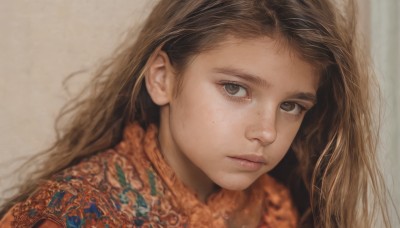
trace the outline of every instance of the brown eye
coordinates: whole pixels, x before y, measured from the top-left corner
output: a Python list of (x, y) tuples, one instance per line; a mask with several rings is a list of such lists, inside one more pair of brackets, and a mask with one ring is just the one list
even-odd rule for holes
[(231, 95), (233, 95), (237, 93), (239, 91), (240, 87), (238, 85), (232, 84), (226, 84), (228, 85), (224, 85), (226, 86), (224, 87), (227, 92)]
[(288, 113), (291, 114), (297, 115), (303, 112), (305, 109), (304, 107), (296, 103), (292, 102), (283, 102), (280, 106), (280, 107), (283, 111)]
[(286, 102), (282, 103), (280, 107), (282, 108), (280, 109), (284, 109), (283, 110), (288, 112), (291, 111), (296, 108), (296, 104), (294, 103), (293, 103)]
[(242, 97), (246, 97), (247, 95), (247, 90), (243, 87), (239, 85), (231, 83), (226, 83), (228, 84), (223, 85), (224, 89), (227, 93), (229, 96)]

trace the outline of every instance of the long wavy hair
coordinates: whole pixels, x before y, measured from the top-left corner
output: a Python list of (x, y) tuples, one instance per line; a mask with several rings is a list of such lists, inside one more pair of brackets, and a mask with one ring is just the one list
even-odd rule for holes
[[(52, 146), (40, 155), (47, 157), (36, 170), (30, 173), (25, 183), (19, 187), (19, 194), (3, 206), (2, 213), (6, 212), (12, 205), (30, 196), (41, 181), (48, 179), (55, 173), (75, 164), (87, 157), (113, 147), (121, 140), (124, 127), (129, 123), (138, 122), (144, 127), (159, 123), (159, 109), (151, 100), (143, 82), (149, 58), (159, 49), (165, 51), (178, 74), (182, 72), (193, 56), (214, 47), (228, 35), (244, 38), (266, 36), (282, 39), (304, 59), (318, 68), (321, 80), (317, 95), (317, 104), (307, 113), (291, 148), (285, 158), (271, 174), (289, 187), (301, 217), (300, 224), (304, 227), (372, 227), (379, 207), (385, 226), (389, 226), (382, 179), (376, 163), (377, 130), (374, 130), (370, 88), (374, 81), (372, 72), (368, 67), (368, 59), (360, 51), (355, 32), (354, 1), (312, 0), (160, 0), (135, 38), (131, 37), (117, 53), (98, 71), (88, 87), (64, 108), (57, 122), (57, 139)], [(178, 85), (182, 78), (177, 78)]]

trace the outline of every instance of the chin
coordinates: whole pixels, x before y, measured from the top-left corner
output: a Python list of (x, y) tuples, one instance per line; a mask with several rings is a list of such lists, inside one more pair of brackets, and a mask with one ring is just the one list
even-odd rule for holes
[(241, 191), (246, 189), (252, 185), (255, 181), (257, 179), (252, 178), (240, 177), (236, 176), (236, 177), (225, 178), (221, 180), (217, 180), (213, 182), (222, 188), (233, 191)]

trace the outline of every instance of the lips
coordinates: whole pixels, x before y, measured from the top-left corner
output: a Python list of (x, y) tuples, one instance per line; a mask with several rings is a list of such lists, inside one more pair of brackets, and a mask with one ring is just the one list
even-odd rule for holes
[(242, 160), (250, 162), (257, 163), (265, 164), (266, 162), (266, 161), (262, 156), (256, 155), (240, 155), (238, 156), (229, 156), (230, 158)]
[(234, 166), (240, 170), (247, 172), (255, 172), (260, 170), (260, 169), (266, 165), (266, 161), (262, 156), (254, 155), (241, 155), (237, 156), (228, 156), (229, 160), (231, 161)]

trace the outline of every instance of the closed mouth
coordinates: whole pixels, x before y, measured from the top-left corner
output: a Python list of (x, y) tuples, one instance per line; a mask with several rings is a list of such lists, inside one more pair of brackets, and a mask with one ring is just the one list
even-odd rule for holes
[(249, 154), (251, 155), (245, 155), (233, 156), (229, 156), (230, 158), (243, 160), (246, 161), (255, 163), (266, 164), (266, 160), (261, 156), (257, 155), (253, 155)]

